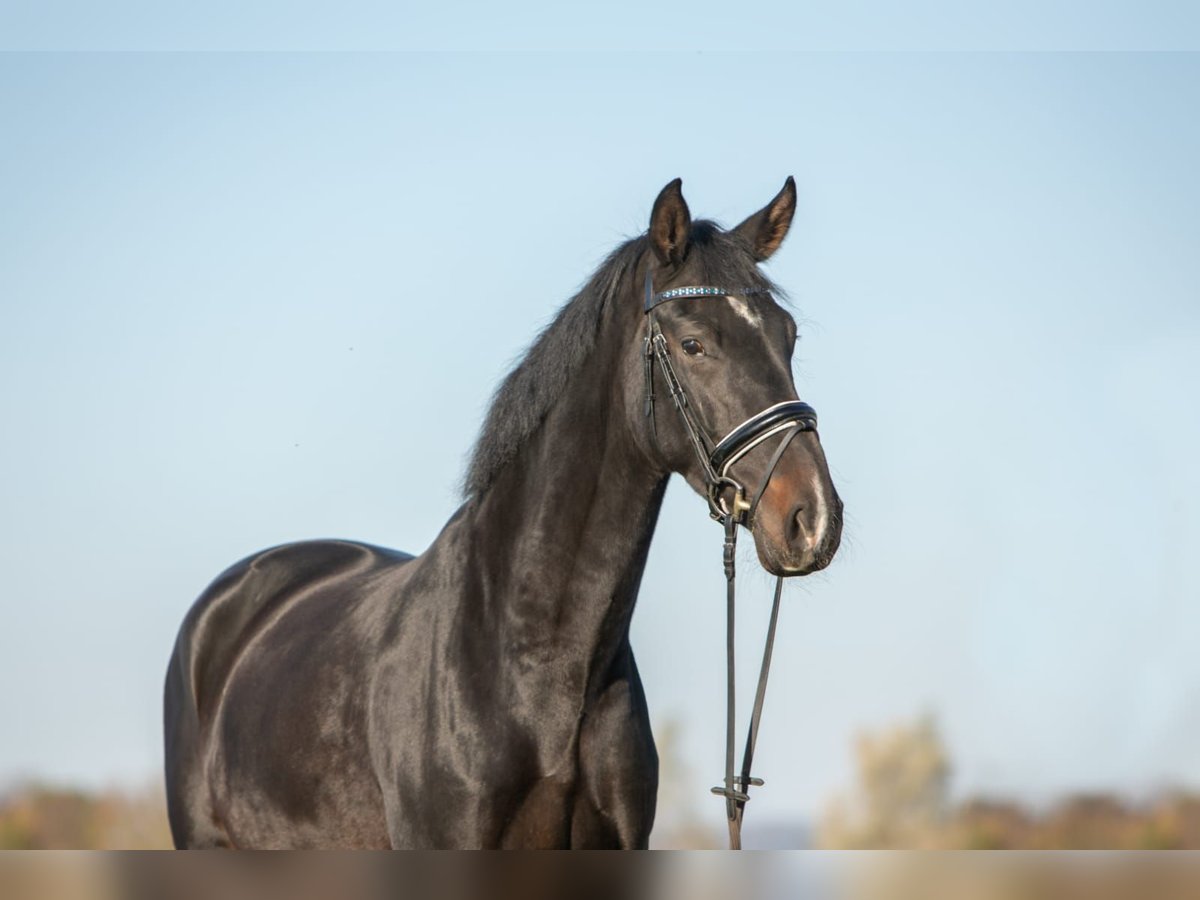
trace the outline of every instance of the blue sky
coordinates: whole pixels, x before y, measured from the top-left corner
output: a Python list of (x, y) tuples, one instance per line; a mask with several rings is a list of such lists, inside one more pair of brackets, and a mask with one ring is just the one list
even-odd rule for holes
[[(735, 224), (796, 175), (801, 203), (790, 238), (769, 266), (803, 315), (797, 385), (821, 413), (823, 439), (850, 517), (845, 547), (829, 571), (789, 586), (759, 759), (771, 787), (756, 802), (756, 820), (814, 815), (847, 778), (853, 733), (928, 710), (938, 714), (957, 766), (956, 787), (1042, 798), (1081, 787), (1143, 791), (1178, 782), (1200, 786), (1200, 661), (1192, 646), (1200, 621), (1193, 547), (1200, 545), (1200, 419), (1194, 409), (1200, 374), (1200, 56), (1185, 54), (659, 54), (7, 55), (0, 57), (0, 385), (0, 569), (1, 781), (28, 774), (91, 783), (139, 779), (158, 767), (160, 679), (182, 613), (211, 577), (247, 552), (287, 540), (333, 534), (421, 551), (454, 509), (464, 460), (496, 380), (616, 241), (643, 230), (655, 192), (679, 175), (694, 213)], [(722, 770), (723, 621), (719, 536), (700, 499), (678, 482), (669, 491), (635, 619), (634, 638), (654, 718), (683, 721), (686, 758), (701, 789)], [(745, 660), (754, 654), (770, 588), (745, 547)], [(438, 435), (431, 453), (413, 445), (414, 422)], [(700, 796), (696, 804), (719, 828), (721, 809)]]
[(326, 4), (305, 0), (218, 0), (200, 4), (171, 0), (118, 0), (100, 5), (83, 0), (8, 0), (0, 9), (0, 48), (27, 50), (422, 50), (676, 51), (681, 49), (734, 50), (776, 53), (803, 50), (1200, 50), (1200, 9), (1185, 0), (1013, 0), (1003, 3), (964, 2), (960, 0), (910, 0), (904, 3), (858, 0), (824, 3), (801, 0), (730, 3), (719, 0), (666, 0), (649, 4), (640, 0), (609, 0), (602, 4), (567, 4), (545, 0), (531, 0), (499, 7), (484, 0), (443, 0), (437, 4), (355, 0)]

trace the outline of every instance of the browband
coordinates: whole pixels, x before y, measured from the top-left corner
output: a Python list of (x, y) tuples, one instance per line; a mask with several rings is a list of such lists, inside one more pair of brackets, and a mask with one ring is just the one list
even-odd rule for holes
[(651, 273), (647, 272), (645, 283), (645, 302), (644, 311), (648, 313), (662, 303), (671, 300), (689, 298), (700, 298), (713, 296), (750, 295), (769, 293), (767, 288), (757, 287), (732, 289), (716, 286), (684, 286), (654, 293)]

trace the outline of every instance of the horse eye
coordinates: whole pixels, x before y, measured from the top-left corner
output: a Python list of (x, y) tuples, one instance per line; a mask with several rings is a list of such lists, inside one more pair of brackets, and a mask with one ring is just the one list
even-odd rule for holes
[(698, 340), (691, 338), (687, 338), (682, 341), (682, 347), (685, 353), (689, 355), (698, 355), (704, 352), (703, 346)]

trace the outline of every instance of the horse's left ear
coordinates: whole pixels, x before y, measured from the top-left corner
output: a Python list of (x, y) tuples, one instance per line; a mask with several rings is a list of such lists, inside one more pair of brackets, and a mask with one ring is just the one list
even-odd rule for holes
[(797, 193), (793, 177), (789, 176), (780, 192), (769, 204), (736, 227), (734, 232), (746, 240), (756, 261), (763, 261), (772, 256), (782, 243), (789, 230), (797, 206)]

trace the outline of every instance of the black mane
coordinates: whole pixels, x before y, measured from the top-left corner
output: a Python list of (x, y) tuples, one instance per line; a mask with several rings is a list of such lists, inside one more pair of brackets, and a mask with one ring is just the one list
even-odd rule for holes
[[(593, 351), (602, 316), (610, 301), (634, 291), (633, 278), (649, 245), (645, 235), (621, 243), (605, 260), (581, 290), (564, 305), (554, 319), (544, 328), (496, 391), (471, 456), (462, 491), (467, 497), (480, 496), (493, 482), (502, 468), (514, 458), (524, 442), (538, 429), (575, 374), (584, 366)], [(766, 288), (779, 296), (778, 288), (758, 269), (747, 246), (738, 235), (725, 231), (711, 221), (701, 220), (693, 222), (689, 238), (689, 268), (696, 262), (705, 283), (726, 286)]]

